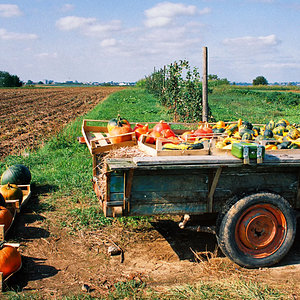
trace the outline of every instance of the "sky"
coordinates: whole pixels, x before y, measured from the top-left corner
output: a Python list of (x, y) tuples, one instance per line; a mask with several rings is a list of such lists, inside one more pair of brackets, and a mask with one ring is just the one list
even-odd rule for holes
[(134, 82), (151, 74), (156, 69), (180, 60), (187, 60), (202, 73), (203, 46), (208, 48), (208, 74), (216, 74), (220, 78), (226, 78), (231, 82), (250, 82), (258, 76), (263, 76), (270, 82), (283, 82), (300, 81), (300, 0), (189, 0), (167, 1), (145, 0), (68, 0), (27, 0), (5, 1), (0, 0), (0, 71), (6, 71), (13, 75), (17, 75), (22, 81), (38, 81), (42, 80), (92, 82)]

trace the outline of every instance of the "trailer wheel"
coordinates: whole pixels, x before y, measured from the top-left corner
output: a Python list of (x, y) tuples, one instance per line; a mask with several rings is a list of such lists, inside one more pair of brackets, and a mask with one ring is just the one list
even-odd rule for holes
[(239, 265), (250, 268), (264, 267), (275, 264), (285, 256), (293, 244), (296, 232), (296, 218), (293, 210), (290, 204), (282, 197), (278, 195), (270, 193), (257, 193), (238, 200), (229, 208), (222, 218), (217, 234), (218, 243), (223, 253)]

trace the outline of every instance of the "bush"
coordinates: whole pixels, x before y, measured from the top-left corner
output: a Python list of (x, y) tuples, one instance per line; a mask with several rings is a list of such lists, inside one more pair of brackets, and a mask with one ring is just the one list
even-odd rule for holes
[(147, 91), (158, 97), (162, 105), (168, 107), (170, 112), (174, 114), (174, 121), (182, 120), (180, 121), (195, 122), (202, 119), (202, 85), (197, 67), (192, 69), (191, 68), (188, 61), (184, 60), (180, 60), (178, 64), (176, 61), (163, 69), (156, 71), (146, 78), (145, 86)]

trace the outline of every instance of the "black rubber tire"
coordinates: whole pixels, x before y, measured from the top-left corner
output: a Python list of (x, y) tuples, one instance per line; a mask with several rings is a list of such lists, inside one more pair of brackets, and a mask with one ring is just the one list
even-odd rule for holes
[[(287, 253), (293, 244), (296, 233), (296, 217), (292, 208), (288, 201), (279, 195), (261, 192), (247, 196), (239, 200), (235, 199), (230, 202), (231, 206), (227, 205), (226, 206), (227, 211), (220, 215), (222, 218), (217, 230), (217, 238), (219, 246), (224, 254), (236, 263), (241, 266), (249, 268), (256, 268), (270, 266), (275, 264), (281, 260)], [(239, 245), (242, 243), (237, 241), (236, 232), (239, 222), (246, 212), (257, 206), (258, 205), (262, 205), (265, 207), (274, 207), (279, 210), (281, 215), (284, 216), (286, 227), (282, 232), (282, 241), (274, 253), (269, 254), (264, 257), (256, 257), (250, 253), (252, 251), (243, 251)]]

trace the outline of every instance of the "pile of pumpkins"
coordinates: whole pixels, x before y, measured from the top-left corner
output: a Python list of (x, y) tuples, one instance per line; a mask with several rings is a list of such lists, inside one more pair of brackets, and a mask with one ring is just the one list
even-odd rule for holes
[[(8, 167), (1, 177), (0, 200), (0, 224), (4, 225), (4, 232), (6, 233), (10, 227), (13, 221), (13, 215), (11, 211), (6, 207), (6, 200), (18, 200), (20, 205), (21, 205), (23, 198), (23, 194), (22, 190), (17, 186), (19, 185), (30, 184), (31, 178), (31, 174), (29, 170), (26, 166), (19, 164)], [(15, 272), (20, 269), (22, 263), (20, 254), (16, 248), (10, 245), (6, 245), (4, 241), (0, 241), (0, 272), (2, 272), (3, 280)]]
[(286, 149), (300, 149), (300, 124), (290, 124), (286, 119), (281, 119), (276, 122), (272, 120), (264, 125), (254, 125), (247, 121), (242, 121), (240, 118), (236, 123), (225, 126), (225, 123), (221, 121), (217, 123), (213, 128), (214, 132), (224, 133), (224, 137), (219, 140), (216, 144), (216, 148), (225, 149), (230, 149), (232, 144), (233, 143), (238, 142), (242, 140), (244, 141), (264, 143), (267, 150)]
[(219, 121), (213, 125), (206, 122), (199, 122), (197, 130), (188, 130), (180, 135), (175, 134), (170, 125), (166, 121), (161, 121), (155, 124), (153, 128), (149, 128), (148, 124), (142, 124), (136, 123), (135, 127), (132, 129), (128, 120), (121, 118), (119, 114), (118, 117), (110, 120), (107, 125), (108, 133), (112, 136), (111, 143), (118, 143), (131, 140), (133, 131), (137, 139), (141, 139), (141, 135), (146, 135), (145, 143), (154, 144), (157, 139), (161, 139), (168, 143), (179, 145), (189, 142), (190, 144), (202, 142), (213, 137), (219, 137), (218, 141), (215, 145), (216, 148), (225, 149), (230, 149), (233, 142), (247, 141), (260, 142), (265, 141), (265, 145), (266, 149), (300, 149), (300, 124), (290, 124), (286, 119), (281, 119), (276, 122), (272, 120), (264, 125), (255, 125), (250, 122), (239, 119), (237, 122), (227, 123), (223, 121)]
[(181, 135), (177, 135), (171, 128), (170, 124), (162, 120), (155, 124), (153, 128), (149, 128), (149, 124), (144, 124), (136, 123), (133, 130), (128, 120), (121, 118), (119, 114), (118, 117), (112, 119), (108, 121), (107, 128), (108, 132), (111, 137), (110, 139), (113, 144), (128, 141), (132, 139), (132, 135), (130, 133), (134, 132), (137, 140), (141, 140), (142, 135), (146, 135), (145, 142), (151, 144), (155, 144), (156, 140), (161, 139), (165, 141), (163, 143), (169, 142), (167, 143), (179, 144), (186, 141), (193, 142), (199, 142), (199, 140), (204, 138), (209, 139), (213, 137), (213, 129), (207, 122), (205, 123), (200, 122), (197, 130), (189, 130), (185, 132)]

